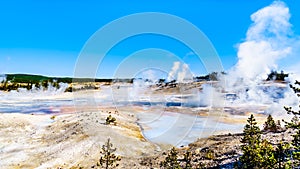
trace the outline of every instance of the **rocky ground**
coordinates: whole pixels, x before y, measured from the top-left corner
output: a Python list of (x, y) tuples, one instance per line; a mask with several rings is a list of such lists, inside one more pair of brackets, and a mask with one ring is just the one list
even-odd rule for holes
[[(126, 166), (133, 159), (137, 157), (152, 155), (159, 151), (158, 147), (146, 141), (141, 134), (140, 128), (135, 123), (135, 117), (128, 113), (120, 115), (112, 109), (107, 109), (100, 112), (91, 112), (57, 115), (37, 115), (15, 114), (0, 114), (0, 168), (6, 169), (15, 168), (68, 168), (80, 166), (85, 168), (89, 168), (95, 165), (100, 156), (100, 148), (109, 137), (111, 141), (117, 149), (117, 154), (125, 158), (121, 161), (121, 166)], [(117, 125), (105, 125), (105, 120), (109, 113), (113, 116), (117, 118)]]
[[(95, 166), (100, 157), (100, 149), (107, 139), (111, 137), (111, 141), (117, 149), (116, 154), (122, 157), (119, 168), (159, 168), (159, 163), (164, 160), (167, 150), (162, 146), (155, 145), (147, 141), (143, 136), (139, 127), (136, 123), (136, 117), (130, 113), (125, 113), (119, 114), (114, 108), (106, 108), (99, 112), (84, 112), (68, 114), (44, 115), (16, 114), (0, 114), (0, 168), (6, 169), (15, 168), (76, 168), (80, 167), (87, 168), (91, 168)], [(192, 160), (195, 166), (201, 161), (202, 166), (211, 167), (219, 165), (229, 169), (241, 154), (240, 142), (242, 134), (227, 134), (225, 135), (217, 135), (206, 138), (201, 138), (185, 147), (178, 148), (179, 157), (182, 158), (187, 149), (192, 153)], [(275, 144), (283, 139), (290, 140), (291, 133), (288, 131), (278, 133), (266, 133), (262, 136)], [(110, 114), (117, 119), (117, 124), (105, 125), (105, 119)]]
[[(238, 158), (242, 155), (241, 146), (240, 140), (242, 139), (242, 133), (238, 133), (236, 134), (216, 135), (206, 138), (202, 138), (197, 140), (196, 142), (192, 143), (185, 147), (178, 148), (178, 155), (179, 159), (183, 159), (184, 155), (187, 151), (191, 152), (192, 160), (192, 164), (195, 168), (199, 167), (206, 168), (234, 168), (235, 164), (238, 160)], [(262, 135), (262, 139), (266, 139), (270, 141), (274, 145), (278, 144), (281, 141), (285, 141), (290, 142), (292, 139), (292, 133), (290, 130), (275, 133), (271, 132), (264, 132)], [(150, 168), (160, 168), (160, 162), (164, 160), (168, 152), (164, 151), (159, 155), (157, 156), (141, 158), (139, 163), (144, 166), (148, 166)], [(181, 161), (182, 165), (185, 163)]]

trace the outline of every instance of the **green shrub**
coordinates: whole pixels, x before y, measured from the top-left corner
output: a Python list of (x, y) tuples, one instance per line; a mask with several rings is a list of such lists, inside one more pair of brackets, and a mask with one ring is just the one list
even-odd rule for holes
[(116, 118), (115, 118), (110, 115), (106, 118), (106, 120), (105, 124), (107, 125), (112, 124), (116, 125)]

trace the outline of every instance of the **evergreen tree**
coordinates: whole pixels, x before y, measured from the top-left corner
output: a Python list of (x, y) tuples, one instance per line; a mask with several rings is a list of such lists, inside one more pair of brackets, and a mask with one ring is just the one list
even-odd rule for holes
[[(300, 165), (300, 124), (299, 120), (300, 114), (300, 110), (295, 110), (291, 107), (289, 107), (285, 106), (284, 108), (288, 114), (293, 114), (294, 116), (291, 121), (292, 122), (285, 122), (287, 127), (295, 131), (295, 133), (293, 136), (292, 145), (294, 150), (293, 153), (293, 164), (295, 167), (299, 167)], [(294, 85), (290, 85), (290, 86), (297, 95), (299, 98), (300, 96), (300, 87), (299, 89), (300, 82), (298, 81), (296, 81)]]
[(278, 127), (275, 122), (272, 116), (270, 115), (269, 115), (266, 122), (265, 121), (264, 127), (264, 131), (278, 132), (277, 131)]
[(29, 90), (32, 88), (32, 87), (28, 81), (26, 89)]
[(38, 89), (40, 89), (40, 83), (36, 82), (35, 84), (35, 88)]
[(241, 166), (239, 167), (244, 168), (260, 168), (259, 163), (261, 162), (260, 157), (260, 150), (259, 148), (260, 144), (261, 132), (253, 115), (252, 113), (251, 115), (246, 122), (248, 122), (245, 126), (243, 132), (243, 137), (241, 141), (243, 154), (240, 158)]
[(282, 141), (277, 145), (275, 152), (275, 156), (277, 163), (274, 168), (282, 169), (289, 168), (290, 168), (289, 154), (290, 144)]
[(57, 81), (53, 81), (55, 82), (52, 82), (52, 86), (57, 89), (61, 88), (60, 87), (58, 82)]
[(165, 159), (165, 160), (160, 163), (160, 166), (165, 169), (181, 169), (180, 165), (178, 161), (178, 153), (175, 148), (174, 146), (170, 151)]
[(283, 131), (283, 128), (282, 128), (280, 120), (278, 120), (276, 124), (277, 131)]
[(259, 166), (260, 166), (259, 168), (269, 169), (273, 169), (275, 164), (277, 163), (277, 161), (275, 157), (274, 149), (271, 143), (268, 141), (264, 139), (260, 144), (259, 149), (259, 160), (260, 158)]
[(98, 161), (97, 166), (100, 166), (106, 169), (112, 168), (116, 168), (119, 164), (116, 163), (121, 160), (120, 156), (116, 156), (114, 153), (116, 150), (116, 148), (113, 148), (113, 144), (110, 142), (110, 138), (108, 138), (107, 142), (102, 146), (102, 150), (99, 152), (103, 155), (100, 158), (99, 163)]
[(184, 157), (182, 161), (184, 162), (184, 169), (191, 169), (192, 167), (191, 160), (192, 162), (192, 156), (190, 151), (186, 151), (184, 155)]
[(45, 81), (42, 82), (42, 86), (44, 90), (47, 90), (49, 85), (48, 83), (49, 82), (45, 80)]

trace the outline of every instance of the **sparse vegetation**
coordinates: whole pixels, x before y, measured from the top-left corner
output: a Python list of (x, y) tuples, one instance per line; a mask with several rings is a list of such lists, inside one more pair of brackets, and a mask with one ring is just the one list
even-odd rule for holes
[(98, 167), (101, 167), (107, 169), (115, 168), (119, 166), (118, 162), (121, 161), (121, 157), (114, 154), (117, 149), (115, 148), (113, 148), (113, 144), (110, 142), (110, 138), (108, 138), (107, 142), (102, 146), (102, 150), (100, 152), (102, 156), (100, 158), (98, 163), (97, 164)]
[(272, 71), (270, 72), (272, 73), (268, 74), (268, 78), (265, 80), (270, 81), (274, 81), (272, 80), (281, 81), (285, 81), (285, 78), (288, 77), (288, 74), (287, 74), (282, 71), (279, 73), (276, 71)]
[(273, 146), (268, 140), (264, 139), (260, 144), (259, 147), (258, 152), (259, 150), (259, 160), (261, 161), (258, 161), (258, 168), (271, 169), (273, 169), (277, 161), (275, 157), (275, 150)]
[(116, 118), (111, 116), (110, 114), (106, 119), (106, 120), (105, 124), (108, 125), (112, 124), (115, 125), (117, 124), (116, 119)]
[(53, 120), (57, 117), (54, 115), (49, 118), (52, 120)]
[(25, 82), (27, 83), (23, 82), (22, 83), (15, 81), (17, 80), (12, 80), (10, 81), (6, 80), (0, 84), (0, 90), (4, 91), (8, 91), (17, 90), (21, 88), (23, 88), (28, 90), (37, 89), (41, 89), (42, 86), (43, 90), (47, 90), (50, 85), (51, 85), (57, 89), (61, 87), (57, 81), (53, 81), (47, 80), (37, 82), (33, 81)]
[(277, 161), (277, 163), (274, 168), (282, 169), (287, 168), (291, 168), (291, 165), (289, 157), (290, 157), (290, 144), (286, 142), (280, 141), (280, 142), (277, 146), (276, 150), (275, 151), (275, 157)]
[(211, 160), (215, 159), (215, 155), (213, 151), (212, 150), (208, 150), (205, 155), (205, 158)]
[(267, 120), (264, 124), (264, 127), (263, 131), (270, 132), (278, 132), (282, 130), (281, 124), (279, 119), (277, 122), (277, 124), (275, 121), (272, 116), (273, 115), (269, 115), (267, 118)]
[(252, 113), (251, 115), (247, 121), (248, 123), (245, 125), (243, 133), (244, 135), (241, 141), (243, 154), (240, 158), (241, 165), (240, 168), (259, 168), (260, 160), (260, 149), (259, 149), (261, 141), (261, 132), (253, 115)]
[(184, 155), (184, 157), (182, 161), (184, 164), (184, 165), (183, 169), (191, 169), (192, 167), (192, 163), (191, 165), (192, 160), (192, 156), (191, 152), (187, 150)]
[[(299, 120), (300, 114), (300, 110), (295, 110), (291, 107), (285, 106), (284, 108), (288, 114), (293, 114), (294, 116), (291, 121), (292, 122), (286, 122), (287, 126), (287, 128), (289, 128), (295, 131), (295, 133), (291, 136), (293, 136), (292, 145), (293, 152), (292, 153), (293, 161), (292, 159), (293, 166), (299, 166), (300, 164), (300, 124)], [(297, 95), (299, 98), (300, 96), (300, 87), (299, 89), (300, 82), (298, 81), (297, 81), (293, 84), (295, 85), (290, 85), (290, 86)], [(300, 107), (300, 104), (299, 105)]]
[[(258, 127), (253, 115), (252, 114), (248, 120), (247, 119), (248, 125), (247, 123), (244, 129), (244, 135), (241, 141), (243, 143), (242, 148), (243, 154), (240, 158), (240, 163), (238, 168), (263, 168), (267, 169), (276, 168), (284, 168), (288, 167), (288, 161), (286, 157), (286, 154), (288, 150), (288, 143), (284, 143), (282, 142), (276, 147), (269, 141), (265, 139), (261, 140), (261, 133), (259, 127)], [(267, 121), (265, 122), (264, 129), (265, 130), (277, 131), (277, 125), (270, 114)]]
[(172, 148), (165, 159), (165, 160), (160, 163), (160, 167), (164, 169), (181, 169), (178, 158), (178, 153), (175, 147), (172, 147)]

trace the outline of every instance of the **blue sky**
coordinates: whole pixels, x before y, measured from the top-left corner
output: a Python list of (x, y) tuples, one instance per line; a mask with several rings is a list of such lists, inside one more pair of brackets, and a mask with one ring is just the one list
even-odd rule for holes
[[(36, 0), (20, 1), (0, 1), (0, 73), (26, 73), (39, 74), (51, 76), (73, 76), (75, 66), (77, 58), (82, 48), (91, 35), (107, 23), (124, 16), (131, 14), (143, 12), (159, 12), (172, 14), (187, 20), (199, 28), (208, 37), (215, 47), (220, 57), (225, 70), (229, 69), (237, 63), (237, 50), (236, 45), (244, 40), (248, 28), (251, 24), (250, 15), (260, 9), (272, 3), (274, 1), (266, 0), (247, 0), (243, 1), (229, 0), (225, 1), (217, 0), (208, 0), (198, 1), (194, 0), (180, 1), (139, 1), (135, 0), (106, 1), (54, 0), (48, 0), (40, 1)], [(155, 35), (145, 35), (130, 38), (122, 42), (113, 48), (107, 55), (99, 67), (97, 76), (108, 78), (113, 76), (114, 72), (120, 63), (129, 55), (136, 51), (148, 48), (160, 48), (170, 51), (178, 56), (189, 65), (193, 73), (197, 75), (207, 73), (196, 56), (188, 56), (190, 49), (172, 39)], [(292, 29), (296, 35), (300, 35), (300, 12), (298, 8), (300, 7), (300, 1), (296, 0), (285, 0), (286, 5), (290, 8)]]

